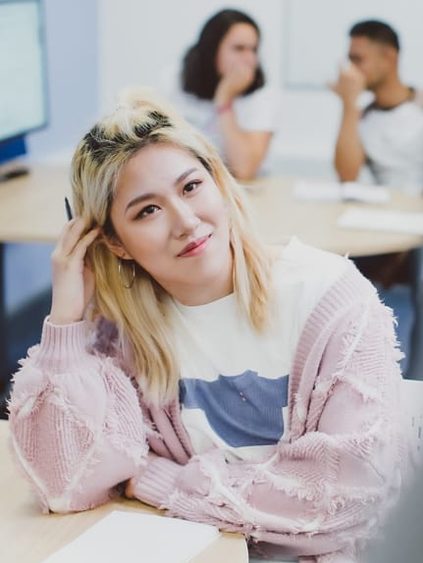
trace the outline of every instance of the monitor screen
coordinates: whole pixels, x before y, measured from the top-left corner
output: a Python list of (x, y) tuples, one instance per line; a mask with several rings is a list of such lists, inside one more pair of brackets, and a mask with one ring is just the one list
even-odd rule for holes
[(47, 96), (45, 44), (41, 0), (0, 0), (0, 143), (20, 136), (46, 125), (47, 119)]

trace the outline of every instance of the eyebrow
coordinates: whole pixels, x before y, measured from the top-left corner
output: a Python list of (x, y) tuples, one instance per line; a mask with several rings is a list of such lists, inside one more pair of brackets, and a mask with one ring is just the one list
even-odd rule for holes
[[(144, 201), (155, 197), (157, 195), (153, 192), (149, 192), (136, 197), (130, 201), (127, 205), (125, 209), (125, 213), (132, 207)], [(174, 183), (175, 187), (188, 177), (193, 172), (199, 170), (195, 166), (185, 171), (179, 176), (177, 178)]]

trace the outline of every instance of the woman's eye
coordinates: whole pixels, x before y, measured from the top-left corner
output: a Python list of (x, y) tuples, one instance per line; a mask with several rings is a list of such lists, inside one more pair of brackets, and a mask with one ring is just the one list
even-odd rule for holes
[(145, 217), (153, 214), (159, 210), (159, 207), (155, 205), (148, 205), (139, 211), (139, 212), (136, 216), (137, 220), (139, 218), (143, 218)]
[(192, 181), (188, 183), (184, 186), (184, 192), (186, 193), (190, 193), (196, 190), (196, 189), (201, 183), (201, 181), (199, 181), (195, 180), (197, 181)]

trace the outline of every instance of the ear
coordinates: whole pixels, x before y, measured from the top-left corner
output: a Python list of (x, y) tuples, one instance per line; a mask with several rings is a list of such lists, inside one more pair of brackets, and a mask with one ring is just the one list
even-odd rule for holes
[(399, 54), (397, 50), (392, 47), (391, 46), (390, 53), (390, 60), (391, 60), (393, 64), (397, 65), (398, 64), (399, 56), (398, 56)]
[(398, 60), (398, 53), (396, 49), (389, 45), (381, 45), (383, 56), (388, 60), (391, 65), (393, 64), (397, 64)]
[(103, 235), (103, 240), (108, 249), (119, 258), (125, 260), (132, 260), (132, 257), (126, 250), (118, 239), (114, 237), (112, 238)]

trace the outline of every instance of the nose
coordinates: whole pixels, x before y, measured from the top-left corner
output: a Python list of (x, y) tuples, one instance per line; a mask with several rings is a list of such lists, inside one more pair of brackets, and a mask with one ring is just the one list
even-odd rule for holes
[(245, 62), (253, 67), (257, 65), (257, 54), (255, 50), (256, 49), (247, 49), (244, 54), (244, 58)]
[(201, 221), (191, 206), (183, 200), (179, 200), (172, 206), (172, 229), (174, 237), (179, 239), (184, 238), (192, 234), (197, 228), (200, 225)]

